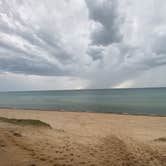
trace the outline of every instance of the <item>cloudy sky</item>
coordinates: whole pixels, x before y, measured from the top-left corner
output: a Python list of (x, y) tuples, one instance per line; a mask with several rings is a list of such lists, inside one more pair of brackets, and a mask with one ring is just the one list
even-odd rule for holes
[(166, 86), (166, 1), (162, 0), (82, 0), (0, 0), (0, 91), (11, 90), (70, 89), (97, 88), (114, 88), (153, 87)]

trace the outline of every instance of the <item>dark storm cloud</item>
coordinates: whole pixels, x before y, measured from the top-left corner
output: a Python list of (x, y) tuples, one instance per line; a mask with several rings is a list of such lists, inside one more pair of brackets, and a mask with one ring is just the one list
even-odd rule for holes
[(122, 20), (119, 18), (118, 11), (118, 0), (106, 0), (102, 1), (90, 0), (86, 0), (86, 3), (89, 10), (89, 18), (96, 22), (97, 28), (93, 31), (92, 36), (91, 34), (93, 44), (99, 45), (103, 45), (105, 46), (115, 42), (118, 42), (122, 40), (122, 36), (120, 32), (120, 25)]

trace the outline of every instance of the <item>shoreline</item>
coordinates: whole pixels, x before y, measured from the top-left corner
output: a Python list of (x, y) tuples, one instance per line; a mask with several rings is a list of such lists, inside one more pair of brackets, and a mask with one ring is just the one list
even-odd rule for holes
[(87, 113), (102, 114), (106, 114), (121, 115), (135, 116), (139, 116), (152, 117), (166, 117), (166, 115), (152, 114), (135, 114), (137, 113), (133, 114), (135, 113), (131, 114), (126, 112), (107, 112), (101, 111), (103, 112), (87, 111), (76, 111), (68, 110), (60, 109), (62, 110), (57, 109), (53, 110), (52, 108), (51, 110), (45, 109), (39, 109), (25, 108), (21, 108), (5, 107), (0, 107), (0, 110), (10, 110), (29, 111), (27, 110), (34, 111), (40, 111), (44, 112), (42, 111), (51, 112), (64, 112), (79, 113)]

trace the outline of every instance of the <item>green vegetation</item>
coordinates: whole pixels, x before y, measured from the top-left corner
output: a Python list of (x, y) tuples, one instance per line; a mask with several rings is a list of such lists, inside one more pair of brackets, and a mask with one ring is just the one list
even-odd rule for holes
[(13, 124), (17, 125), (26, 126), (30, 126), (41, 127), (45, 127), (50, 128), (52, 127), (48, 124), (39, 120), (27, 119), (11, 119), (3, 117), (0, 117), (0, 122), (4, 122)]

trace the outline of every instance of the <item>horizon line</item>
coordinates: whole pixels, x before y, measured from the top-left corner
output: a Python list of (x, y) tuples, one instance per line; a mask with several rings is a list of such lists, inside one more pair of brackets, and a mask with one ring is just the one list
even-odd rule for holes
[(11, 92), (32, 92), (47, 91), (77, 91), (92, 90), (121, 90), (136, 89), (153, 89), (166, 88), (166, 86), (162, 86), (160, 87), (138, 87), (124, 88), (89, 88), (85, 89), (87, 88), (83, 89), (54, 89), (44, 90), (46, 89), (40, 90), (12, 90), (4, 91), (0, 91), (0, 93)]

